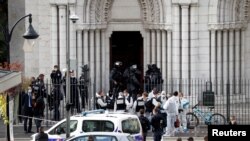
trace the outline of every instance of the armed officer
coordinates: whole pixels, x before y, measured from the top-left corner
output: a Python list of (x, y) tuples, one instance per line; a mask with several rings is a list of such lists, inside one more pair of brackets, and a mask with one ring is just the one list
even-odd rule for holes
[(111, 90), (113, 98), (114, 99), (116, 99), (118, 97), (118, 93), (122, 91), (123, 83), (122, 84), (123, 74), (121, 68), (122, 66), (122, 62), (118, 61), (116, 62), (115, 62), (114, 66), (111, 71), (110, 74)]

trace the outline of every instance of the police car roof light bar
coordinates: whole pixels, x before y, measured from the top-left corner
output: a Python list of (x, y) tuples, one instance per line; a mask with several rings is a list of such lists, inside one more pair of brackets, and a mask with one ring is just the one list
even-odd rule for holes
[(85, 116), (88, 114), (95, 114), (100, 113), (98, 114), (103, 113), (106, 111), (103, 109), (97, 109), (99, 110), (94, 110), (82, 112), (82, 115)]

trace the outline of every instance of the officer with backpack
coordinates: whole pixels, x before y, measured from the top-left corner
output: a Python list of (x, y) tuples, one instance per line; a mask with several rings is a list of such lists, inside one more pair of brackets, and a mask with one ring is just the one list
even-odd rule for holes
[(148, 117), (147, 119), (144, 115), (144, 109), (140, 109), (139, 112), (140, 112), (139, 119), (142, 127), (143, 133), (143, 140), (146, 141), (147, 133), (149, 129), (150, 131), (150, 120), (149, 122)]

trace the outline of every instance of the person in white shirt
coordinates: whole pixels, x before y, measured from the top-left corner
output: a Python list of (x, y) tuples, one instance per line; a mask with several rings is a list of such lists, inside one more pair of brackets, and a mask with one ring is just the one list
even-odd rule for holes
[(183, 93), (179, 92), (178, 97), (179, 95), (179, 107), (178, 112), (179, 110), (179, 116), (178, 114), (180, 121), (180, 125), (183, 125), (181, 126), (180, 126), (178, 130), (182, 132), (186, 132), (187, 130), (187, 123), (186, 116), (187, 110), (189, 107), (189, 101), (184, 97)]
[(150, 99), (155, 96), (153, 95), (158, 93), (158, 91), (156, 87), (155, 86), (149, 94), (148, 95), (149, 100)]
[(167, 113), (167, 127), (165, 136), (174, 136), (175, 130), (175, 128), (174, 123), (178, 117), (178, 111), (179, 103), (178, 92), (176, 91), (172, 94), (174, 95), (170, 97), (163, 106), (164, 110), (165, 109)]
[(102, 109), (106, 110), (107, 107), (106, 96), (103, 90), (101, 90), (97, 93), (96, 94), (96, 108), (98, 109)]
[(132, 108), (133, 104), (133, 99), (128, 92), (126, 88), (123, 92), (125, 98), (126, 110), (126, 111), (130, 113), (134, 113)]

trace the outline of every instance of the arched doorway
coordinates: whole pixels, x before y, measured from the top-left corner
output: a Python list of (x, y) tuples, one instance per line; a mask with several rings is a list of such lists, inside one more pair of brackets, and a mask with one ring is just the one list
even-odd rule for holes
[(117, 61), (121, 61), (123, 64), (122, 70), (124, 71), (127, 68), (135, 64), (136, 64), (138, 68), (141, 72), (140, 80), (141, 84), (141, 89), (143, 90), (143, 72), (143, 39), (141, 33), (138, 31), (114, 31), (111, 36), (110, 41), (110, 69), (112, 69), (115, 62)]

